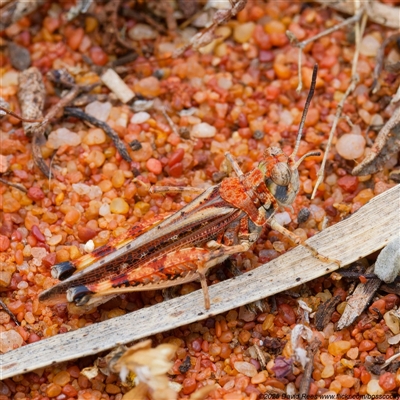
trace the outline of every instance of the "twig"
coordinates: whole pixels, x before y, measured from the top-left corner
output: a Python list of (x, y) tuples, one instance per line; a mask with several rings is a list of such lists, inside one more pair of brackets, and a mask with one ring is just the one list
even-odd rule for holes
[(10, 311), (6, 304), (0, 299), (0, 304), (5, 312), (11, 317), (18, 327), (20, 325), (17, 319), (14, 314)]
[(317, 34), (312, 37), (302, 41), (298, 42), (294, 34), (290, 30), (286, 31), (286, 34), (293, 46), (297, 47), (299, 48), (298, 61), (298, 71), (299, 81), (298, 86), (296, 89), (297, 92), (301, 92), (303, 87), (301, 74), (302, 58), (302, 54), (303, 50), (308, 44), (332, 33), (342, 28), (343, 27), (359, 21), (363, 14), (364, 10), (359, 10), (353, 17), (349, 18), (334, 26)]
[(192, 37), (189, 43), (185, 46), (176, 50), (171, 57), (176, 58), (180, 56), (187, 50), (192, 48), (192, 49), (196, 50), (212, 42), (214, 38), (214, 34), (215, 30), (219, 25), (227, 22), (236, 15), (246, 6), (247, 0), (231, 0), (232, 9), (217, 10), (213, 16), (213, 21), (211, 25), (205, 28)]
[(115, 146), (122, 157), (128, 162), (132, 162), (132, 160), (126, 148), (126, 147), (117, 134), (107, 123), (103, 122), (79, 109), (77, 108), (67, 107), (63, 110), (67, 115), (78, 118), (87, 122), (99, 128), (103, 129), (106, 134), (111, 138)]
[[(369, 279), (365, 284), (359, 283), (354, 291), (351, 296), (349, 296), (347, 300), (347, 304), (343, 313), (338, 322), (337, 326), (339, 330), (340, 330), (348, 326), (361, 314), (375, 294), (381, 283), (381, 279), (375, 278), (377, 279)], [(366, 271), (369, 272), (373, 271), (373, 265)]]
[[(399, 7), (393, 7), (376, 0), (372, 0), (374, 1), (369, 1), (366, 8), (366, 12), (369, 19), (370, 20), (386, 27), (390, 28), (399, 29), (399, 14), (400, 10)], [(336, 10), (347, 14), (354, 15), (355, 11), (355, 0), (314, 0), (315, 2), (320, 4), (325, 5)]]
[[(18, 98), (20, 103), (23, 118), (30, 119), (41, 119), (43, 116), (43, 111), (46, 93), (42, 74), (35, 66), (20, 73), (19, 78)], [(51, 171), (43, 159), (41, 152), (40, 145), (44, 139), (44, 134), (45, 128), (38, 123), (32, 123), (24, 122), (23, 125), (26, 136), (32, 135), (32, 154), (34, 163), (41, 171), (45, 176), (49, 176)]]
[(318, 349), (321, 344), (320, 339), (314, 338), (311, 343), (307, 347), (307, 356), (309, 359), (304, 369), (303, 375), (300, 383), (299, 392), (299, 398), (304, 398), (308, 395), (312, 376), (314, 360), (314, 357)]
[(8, 114), (20, 120), (20, 121), (29, 123), (40, 122), (38, 123), (42, 122), (42, 119), (28, 119), (24, 118), (13, 112), (1, 106), (0, 105), (0, 110), (7, 114)]
[(1, 9), (0, 16), (0, 32), (4, 30), (9, 26), (14, 23), (20, 20), (20, 19), (36, 10), (39, 6), (45, 2), (45, 0), (16, 0), (7, 5)]
[(397, 152), (400, 148), (400, 105), (394, 112), (390, 118), (382, 128), (379, 133), (369, 153), (360, 164), (355, 167), (352, 172), (353, 175), (367, 175), (376, 172), (382, 168), (391, 155)]
[(322, 182), (324, 177), (324, 173), (325, 167), (327, 160), (327, 156), (329, 153), (335, 131), (338, 123), (341, 117), (342, 111), (346, 100), (348, 96), (352, 93), (355, 88), (357, 84), (359, 79), (357, 75), (354, 75), (351, 79), (350, 84), (338, 105), (334, 120), (329, 134), (329, 137), (325, 151), (324, 158), (322, 162), (321, 167), (317, 174), (317, 181), (314, 188), (311, 198), (314, 198), (319, 186)]
[(118, 27), (118, 12), (121, 2), (121, 0), (114, 0), (112, 8), (112, 13), (110, 18), (112, 29), (114, 32), (115, 37), (118, 43), (124, 47), (130, 49), (128, 50), (133, 50), (137, 53), (139, 53), (138, 49), (136, 45), (124, 39), (120, 34)]
[(378, 84), (378, 80), (381, 73), (383, 67), (385, 50), (388, 45), (392, 43), (397, 41), (400, 36), (400, 33), (396, 33), (386, 38), (382, 43), (379, 49), (378, 50), (376, 57), (376, 62), (375, 67), (373, 73), (373, 82), (371, 86), (371, 89), (372, 93), (376, 93), (379, 88)]
[(332, 315), (340, 301), (340, 296), (335, 296), (326, 301), (318, 307), (314, 320), (315, 324), (317, 330), (322, 331), (330, 321)]
[(47, 113), (43, 120), (40, 124), (39, 127), (41, 128), (45, 128), (52, 118), (54, 118), (58, 113), (62, 111), (62, 109), (77, 97), (81, 89), (78, 85), (74, 85), (68, 93), (59, 100)]
[(25, 193), (27, 193), (28, 192), (26, 188), (22, 185), (8, 181), (0, 177), (0, 183), (2, 183), (9, 186), (13, 187)]

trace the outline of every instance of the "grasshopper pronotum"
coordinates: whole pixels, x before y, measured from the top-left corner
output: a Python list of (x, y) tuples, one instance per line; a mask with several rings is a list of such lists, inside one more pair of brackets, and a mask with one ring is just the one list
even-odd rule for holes
[[(317, 66), (314, 66), (311, 86), (301, 120), (294, 150), (290, 156), (285, 155), (279, 147), (270, 147), (265, 151), (263, 159), (256, 168), (245, 174), (229, 153), (226, 157), (238, 177), (226, 177), (220, 184), (209, 188), (180, 210), (165, 218), (134, 225), (122, 236), (115, 238), (107, 244), (76, 260), (57, 264), (52, 269), (52, 276), (63, 281), (40, 295), (40, 301), (50, 302), (59, 301), (60, 295), (79, 306), (89, 306), (101, 303), (110, 298), (126, 292), (161, 289), (200, 279), (204, 295), (206, 309), (210, 308), (210, 302), (205, 275), (209, 269), (225, 260), (231, 255), (249, 250), (260, 236), (265, 225), (283, 234), (297, 244), (301, 244), (301, 239), (277, 223), (273, 216), (278, 207), (291, 206), (299, 190), (298, 166), (306, 157), (320, 154), (316, 151), (309, 152), (296, 161), (296, 155), (298, 150), (307, 113), (316, 84)], [(318, 257), (328, 261), (308, 245), (303, 244)], [(84, 269), (72, 275), (77, 269)]]

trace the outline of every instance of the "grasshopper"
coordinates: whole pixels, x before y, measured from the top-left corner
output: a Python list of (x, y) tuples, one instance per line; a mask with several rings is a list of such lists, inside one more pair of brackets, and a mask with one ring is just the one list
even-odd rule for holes
[(294, 243), (303, 245), (319, 258), (325, 261), (331, 261), (318, 254), (315, 249), (304, 243), (294, 234), (279, 224), (273, 216), (278, 208), (291, 206), (299, 190), (298, 166), (306, 157), (321, 154), (317, 151), (309, 152), (296, 161), (297, 154), (308, 109), (315, 89), (317, 70), (316, 65), (313, 72), (312, 82), (303, 113), (293, 153), (287, 157), (279, 147), (271, 147), (266, 150), (263, 159), (255, 169), (245, 174), (229, 153), (225, 155), (237, 176), (225, 178), (220, 184), (209, 188), (180, 210), (160, 220), (159, 218), (132, 226), (125, 234), (117, 238), (74, 261), (63, 262), (54, 266), (51, 271), (53, 277), (63, 281), (40, 294), (39, 300), (52, 304), (63, 299), (85, 308), (99, 304), (117, 295), (128, 292), (161, 289), (200, 279), (206, 309), (211, 308), (206, 279), (206, 273), (212, 267), (221, 263), (230, 256), (242, 252), (248, 251), (261, 235), (264, 227), (268, 226), (291, 239)]

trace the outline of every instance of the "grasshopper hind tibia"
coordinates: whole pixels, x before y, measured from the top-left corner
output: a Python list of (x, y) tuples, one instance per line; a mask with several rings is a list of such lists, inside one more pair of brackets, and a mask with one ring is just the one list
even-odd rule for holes
[(66, 279), (70, 277), (76, 271), (76, 267), (69, 261), (65, 261), (60, 263), (53, 266), (51, 270), (51, 274), (53, 278), (61, 280), (61, 281)]

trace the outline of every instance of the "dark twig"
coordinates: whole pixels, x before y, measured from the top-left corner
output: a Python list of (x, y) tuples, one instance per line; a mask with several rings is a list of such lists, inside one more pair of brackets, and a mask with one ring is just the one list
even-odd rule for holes
[(1, 9), (0, 16), (0, 32), (6, 29), (7, 27), (20, 20), (20, 19), (36, 10), (39, 6), (45, 2), (45, 0), (18, 0), (10, 3)]
[[(361, 314), (375, 294), (376, 290), (378, 289), (381, 284), (381, 279), (370, 279), (365, 283), (359, 283), (356, 288), (352, 294), (347, 300), (347, 304), (345, 309), (340, 319), (339, 319), (337, 327), (340, 330), (348, 326)], [(368, 273), (372, 271), (374, 267), (370, 267), (367, 271)]]
[(390, 118), (385, 124), (378, 134), (369, 154), (364, 158), (362, 162), (353, 169), (352, 174), (358, 176), (372, 174), (382, 169), (389, 158), (400, 150), (400, 107), (399, 105)]
[(371, 92), (374, 93), (378, 90), (378, 80), (383, 68), (384, 60), (385, 50), (388, 45), (397, 41), (400, 37), (400, 33), (396, 33), (386, 38), (382, 43), (377, 53), (375, 67), (373, 73), (373, 82), (371, 88)]
[(0, 304), (4, 310), (13, 320), (16, 324), (18, 326), (20, 325), (14, 314), (10, 311), (6, 304), (0, 299)]
[(13, 112), (1, 106), (0, 105), (0, 110), (18, 119), (23, 122), (31, 123), (38, 122), (42, 122), (42, 119), (30, 119), (24, 118)]
[(2, 183), (9, 186), (13, 187), (25, 193), (27, 193), (27, 189), (22, 185), (8, 181), (0, 177), (0, 183)]
[(300, 383), (299, 392), (299, 398), (304, 398), (308, 395), (312, 376), (313, 369), (314, 357), (321, 343), (317, 338), (314, 338), (307, 348), (307, 356), (309, 359), (304, 369), (303, 375)]
[(340, 302), (340, 296), (335, 296), (326, 301), (318, 307), (317, 311), (315, 315), (315, 320), (314, 318), (316, 328), (317, 330), (322, 331), (327, 325), (330, 321), (332, 315), (336, 308), (336, 307)]
[(118, 136), (116, 132), (105, 122), (101, 121), (94, 117), (89, 115), (80, 109), (70, 107), (66, 107), (64, 110), (65, 114), (85, 121), (99, 128), (103, 129), (106, 134), (111, 138), (115, 146), (120, 154), (126, 161), (131, 162), (132, 160), (129, 154), (125, 145)]

